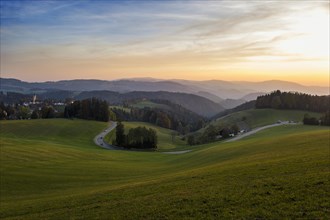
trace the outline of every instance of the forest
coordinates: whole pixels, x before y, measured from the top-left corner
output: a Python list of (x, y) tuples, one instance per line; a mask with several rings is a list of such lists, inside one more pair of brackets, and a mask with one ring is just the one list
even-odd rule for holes
[(307, 110), (305, 111), (319, 112), (324, 113), (330, 109), (330, 96), (320, 96), (305, 94), (304, 93), (282, 92), (278, 90), (268, 94), (264, 95), (257, 98), (255, 106), (257, 108), (265, 108), (284, 109)]
[(233, 136), (233, 135), (237, 135), (239, 132), (239, 127), (235, 124), (231, 124), (233, 125), (223, 125), (219, 126), (209, 125), (202, 133), (198, 133), (190, 134), (187, 138), (187, 144), (190, 145), (196, 145), (209, 143), (222, 139), (226, 139)]
[(108, 122), (111, 117), (115, 117), (113, 113), (109, 111), (108, 103), (105, 101), (94, 98), (90, 98), (92, 99), (87, 99), (79, 101), (74, 101), (73, 103), (66, 105), (65, 109), (64, 110), (64, 117), (69, 118), (78, 118), (90, 120), (103, 121)]
[(46, 103), (30, 106), (23, 105), (19, 104), (7, 104), (7, 105), (2, 102), (0, 104), (0, 120), (14, 120), (35, 119), (39, 119), (56, 118), (63, 117), (63, 112), (59, 112), (56, 108), (56, 105), (55, 107)]
[(317, 125), (330, 126), (330, 110), (326, 112), (325, 112), (323, 116), (322, 116), (318, 119), (319, 118), (312, 117), (308, 114), (305, 114), (304, 116), (303, 123), (306, 125)]
[(140, 126), (135, 128), (129, 129), (127, 136), (125, 133), (124, 125), (120, 122), (118, 122), (116, 129), (116, 139), (114, 143), (117, 146), (128, 148), (147, 149), (153, 149), (157, 148), (157, 134), (155, 130), (150, 128), (148, 130), (146, 127), (142, 127)]
[(118, 120), (127, 121), (141, 121), (151, 123), (157, 125), (161, 127), (170, 129), (175, 130), (184, 135), (190, 132), (195, 131), (203, 127), (206, 122), (205, 118), (195, 113), (190, 111), (179, 105), (172, 103), (168, 101), (160, 100), (151, 100), (160, 104), (165, 104), (171, 107), (169, 109), (149, 108), (138, 108), (130, 107), (130, 111), (126, 111), (122, 109), (118, 108), (113, 108), (112, 110), (116, 115)]

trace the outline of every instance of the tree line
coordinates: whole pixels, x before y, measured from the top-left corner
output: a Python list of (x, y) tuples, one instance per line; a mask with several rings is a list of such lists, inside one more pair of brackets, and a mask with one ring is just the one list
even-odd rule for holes
[(22, 104), (23, 102), (27, 102), (32, 100), (33, 95), (29, 94), (24, 94), (13, 92), (9, 92), (3, 93), (5, 92), (0, 91), (0, 102), (1, 102), (12, 105), (13, 104)]
[(109, 110), (108, 103), (105, 101), (94, 98), (90, 98), (92, 99), (79, 100), (67, 105), (66, 106), (64, 110), (64, 117), (69, 118), (73, 118), (73, 117), (90, 120), (103, 121), (107, 122), (110, 119), (115, 120), (115, 114), (111, 111)]
[(118, 122), (116, 129), (116, 139), (114, 143), (117, 146), (128, 148), (147, 149), (153, 149), (157, 148), (157, 134), (155, 130), (151, 128), (147, 129), (146, 127), (142, 127), (140, 126), (135, 128), (129, 129), (128, 133), (126, 136), (124, 125), (120, 122)]
[(324, 115), (319, 118), (319, 119), (315, 117), (311, 117), (309, 114), (305, 114), (304, 116), (303, 123), (306, 125), (317, 125), (330, 126), (330, 110), (325, 113), (324, 114)]
[(31, 107), (19, 104), (5, 105), (5, 104), (1, 102), (0, 105), (0, 120), (12, 120), (33, 119), (41, 119), (54, 118), (58, 118), (63, 117), (63, 111), (62, 113), (57, 111), (53, 106), (45, 104), (39, 107), (35, 108), (31, 108)]
[(255, 104), (256, 108), (265, 108), (284, 109), (288, 109), (303, 110), (317, 112), (327, 112), (330, 108), (330, 96), (320, 96), (305, 94), (304, 93), (282, 92), (278, 90), (268, 94), (258, 97)]
[(209, 143), (221, 139), (226, 139), (230, 137), (239, 133), (239, 128), (236, 124), (230, 125), (225, 125), (215, 126), (211, 124), (201, 133), (198, 133), (192, 134), (187, 137), (187, 144), (190, 145), (196, 145)]

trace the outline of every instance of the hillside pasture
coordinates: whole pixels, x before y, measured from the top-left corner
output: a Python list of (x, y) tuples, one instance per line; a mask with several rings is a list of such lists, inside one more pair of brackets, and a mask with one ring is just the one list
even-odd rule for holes
[(140, 101), (136, 103), (131, 105), (132, 107), (139, 108), (155, 108), (168, 110), (172, 108), (171, 107), (167, 105), (154, 102), (153, 102), (149, 100), (144, 100)]
[[(268, 129), (240, 141), (228, 143), (214, 143), (198, 147), (189, 153), (178, 155), (169, 155), (158, 152), (111, 151), (100, 148), (93, 144), (93, 137), (107, 126), (107, 123), (77, 120), (1, 121), (0, 187), (1, 196), (0, 219), (217, 219), (328, 219), (330, 214), (329, 145), (329, 127), (294, 125)], [(127, 124), (128, 128), (137, 124)]]
[(310, 112), (297, 110), (287, 110), (265, 109), (249, 109), (251, 110), (246, 110), (233, 113), (223, 117), (221, 117), (212, 121), (205, 127), (199, 130), (199, 132), (204, 131), (206, 127), (210, 125), (219, 126), (230, 126), (242, 122), (246, 123), (251, 129), (268, 125), (276, 123), (279, 121), (292, 121), (296, 123), (302, 123), (305, 114), (307, 113), (313, 117), (319, 118), (322, 115), (319, 113)]

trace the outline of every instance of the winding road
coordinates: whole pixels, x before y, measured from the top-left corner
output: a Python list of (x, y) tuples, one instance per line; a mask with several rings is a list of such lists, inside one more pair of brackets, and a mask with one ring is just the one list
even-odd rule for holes
[(238, 135), (226, 141), (225, 140), (225, 144), (227, 142), (231, 142), (239, 140), (246, 137), (254, 134), (262, 130), (267, 129), (273, 127), (279, 126), (287, 124), (297, 124), (295, 123), (290, 123), (287, 121), (283, 121), (285, 122), (282, 122), (274, 124), (268, 125), (261, 127), (256, 128), (250, 131), (240, 135)]
[(110, 132), (117, 127), (117, 122), (110, 121), (110, 126), (103, 131), (94, 138), (94, 143), (99, 146), (106, 149), (113, 150), (123, 150), (122, 148), (112, 145), (111, 145), (104, 141), (104, 137)]
[[(144, 151), (146, 150), (132, 149), (128, 149), (121, 147), (116, 146), (109, 144), (105, 141), (104, 140), (105, 136), (109, 133), (114, 129), (116, 128), (117, 124), (117, 122), (110, 121), (110, 126), (103, 131), (94, 138), (94, 143), (99, 146), (105, 149), (112, 150), (116, 150), (135, 151)], [(185, 150), (183, 151), (164, 152), (161, 153), (168, 154), (181, 154), (190, 152), (192, 150)]]
[[(125, 148), (112, 145), (104, 141), (104, 137), (114, 129), (116, 128), (117, 124), (117, 122), (110, 121), (110, 126), (103, 131), (94, 138), (94, 143), (99, 146), (106, 149), (111, 150), (130, 150)], [(288, 121), (284, 121), (284, 122), (268, 125), (261, 127), (256, 128), (250, 131), (240, 135), (238, 135), (224, 142), (224, 143), (236, 141), (246, 137), (254, 134), (262, 130), (270, 128), (287, 124), (297, 124), (295, 123), (289, 123)], [(193, 151), (191, 150), (185, 150), (181, 151), (163, 152), (161, 153), (168, 154), (182, 154), (187, 153)], [(130, 148), (131, 152), (136, 150), (131, 149)], [(141, 151), (139, 150), (135, 149), (137, 150), (136, 151)]]

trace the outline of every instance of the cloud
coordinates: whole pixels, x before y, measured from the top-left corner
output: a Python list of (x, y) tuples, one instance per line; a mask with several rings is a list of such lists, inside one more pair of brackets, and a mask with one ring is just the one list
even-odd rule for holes
[(310, 19), (302, 14), (315, 8), (324, 10), (325, 3), (269, 1), (206, 1), (189, 1), (145, 1), (141, 3), (112, 1), (98, 1), (94, 2), (84, 1), (50, 1), (34, 2), (27, 4), (23, 1), (1, 1), (2, 26), (0, 30), (1, 36), (1, 55), (7, 59), (1, 63), (4, 67), (1, 71), (18, 70), (14, 63), (20, 63), (23, 72), (27, 64), (32, 71), (34, 67), (36, 72), (45, 71), (47, 62), (50, 68), (55, 68), (56, 63), (76, 71), (80, 65), (91, 71), (101, 66), (103, 71), (132, 72), (137, 69), (149, 72), (166, 70), (187, 72), (197, 70), (202, 68), (213, 71), (248, 63), (252, 65), (259, 62), (282, 62), (311, 62), (321, 60), (317, 56), (289, 51), (290, 41), (304, 38), (306, 33), (291, 28), (301, 19)]
[(4, 19), (22, 18), (21, 19), (27, 18), (33, 16), (45, 14), (49, 13), (53, 11), (60, 10), (65, 8), (74, 6), (80, 3), (79, 1), (49, 1), (51, 0), (43, 1), (26, 1), (22, 0), (20, 1), (15, 0), (11, 1), (2, 1), (0, 2), (1, 12), (1, 18)]

